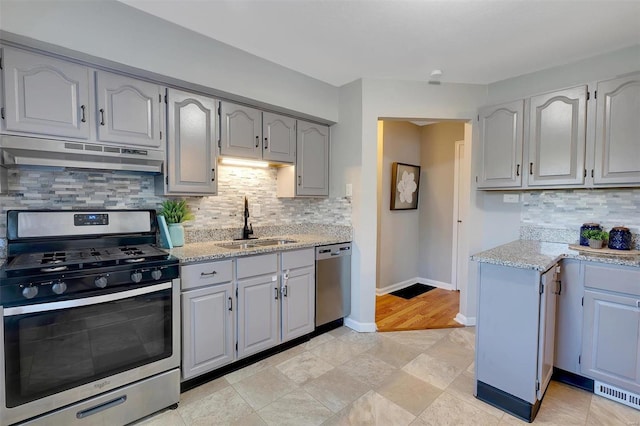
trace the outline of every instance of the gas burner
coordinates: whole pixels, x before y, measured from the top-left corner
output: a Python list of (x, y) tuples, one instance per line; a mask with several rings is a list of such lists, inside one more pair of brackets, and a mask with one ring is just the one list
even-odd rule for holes
[(48, 273), (53, 272), (59, 272), (64, 271), (68, 269), (68, 266), (64, 265), (62, 266), (55, 266), (47, 268), (43, 268), (39, 270), (42, 272)]
[(123, 254), (127, 255), (128, 256), (137, 256), (144, 255), (144, 253), (143, 251), (136, 248), (132, 249), (127, 251), (123, 250)]
[(42, 255), (41, 264), (55, 264), (62, 263), (66, 261), (66, 253), (64, 252), (53, 252), (51, 253), (45, 253)]

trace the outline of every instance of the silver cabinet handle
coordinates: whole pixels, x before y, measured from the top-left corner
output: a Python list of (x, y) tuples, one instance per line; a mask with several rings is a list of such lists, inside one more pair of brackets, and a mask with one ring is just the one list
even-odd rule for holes
[(101, 120), (100, 125), (104, 126), (105, 124), (104, 113), (104, 109), (101, 108), (99, 111), (101, 115)]
[(299, 174), (298, 179), (298, 186), (302, 185), (301, 184), (301, 177)]
[(264, 149), (268, 149), (268, 137), (265, 137), (264, 140)]
[(276, 288), (274, 288), (275, 292), (275, 300), (278, 300), (279, 296), (278, 298), (279, 294), (279, 290), (276, 286)]
[(256, 143), (255, 147), (258, 148), (259, 146), (259, 136), (256, 136)]
[(208, 276), (212, 276), (217, 274), (217, 271), (213, 270), (213, 271), (209, 273), (201, 272), (201, 277)]
[(86, 109), (85, 105), (81, 105), (81, 110), (82, 114), (81, 118), (81, 122), (86, 122)]

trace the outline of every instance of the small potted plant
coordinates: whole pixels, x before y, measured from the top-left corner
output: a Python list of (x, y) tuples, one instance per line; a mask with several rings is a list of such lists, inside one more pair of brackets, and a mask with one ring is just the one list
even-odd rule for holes
[(603, 247), (604, 242), (608, 237), (608, 232), (602, 230), (592, 229), (583, 231), (582, 236), (587, 239), (588, 239), (589, 247), (599, 249)]
[(165, 200), (162, 204), (159, 214), (160, 215), (164, 216), (168, 226), (169, 233), (173, 246), (179, 247), (184, 245), (184, 228), (182, 224), (185, 221), (194, 219), (194, 217), (184, 200)]

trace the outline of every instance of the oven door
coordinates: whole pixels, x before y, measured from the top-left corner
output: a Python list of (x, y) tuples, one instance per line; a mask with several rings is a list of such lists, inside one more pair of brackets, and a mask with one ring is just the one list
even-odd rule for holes
[(7, 424), (26, 419), (151, 376), (179, 366), (179, 280), (99, 296), (3, 309), (4, 371), (0, 372), (0, 378), (4, 373), (3, 406), (0, 424)]

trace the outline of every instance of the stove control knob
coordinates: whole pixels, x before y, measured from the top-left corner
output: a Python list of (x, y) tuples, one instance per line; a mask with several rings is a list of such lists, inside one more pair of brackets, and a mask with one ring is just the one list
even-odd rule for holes
[(99, 288), (105, 288), (107, 285), (108, 281), (106, 276), (100, 276), (96, 278), (94, 282), (95, 286)]
[(67, 287), (66, 283), (62, 281), (59, 281), (52, 285), (52, 290), (54, 293), (59, 295), (65, 292), (67, 288)]
[(162, 276), (162, 272), (160, 269), (156, 269), (151, 272), (151, 275), (154, 280), (159, 280)]
[(135, 283), (139, 283), (142, 279), (142, 273), (138, 271), (137, 271), (131, 274), (131, 280)]
[(25, 298), (30, 299), (34, 298), (38, 293), (38, 287), (34, 286), (28, 286), (30, 287), (25, 287), (22, 292), (22, 294)]

